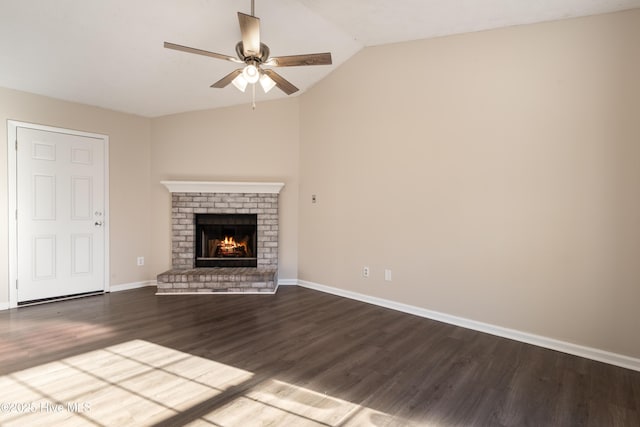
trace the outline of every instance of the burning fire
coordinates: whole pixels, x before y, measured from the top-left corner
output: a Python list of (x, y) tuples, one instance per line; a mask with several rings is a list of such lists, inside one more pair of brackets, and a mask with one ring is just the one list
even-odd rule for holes
[(217, 256), (249, 256), (249, 250), (247, 242), (244, 239), (239, 242), (235, 241), (234, 237), (225, 236), (224, 240), (216, 240), (217, 243), (215, 252)]

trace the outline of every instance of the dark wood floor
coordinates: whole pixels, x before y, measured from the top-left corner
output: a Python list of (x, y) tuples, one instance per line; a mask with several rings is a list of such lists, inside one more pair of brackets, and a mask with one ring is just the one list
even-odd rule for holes
[[(0, 425), (33, 425), (46, 420), (48, 425), (246, 425), (501, 426), (640, 426), (640, 373), (298, 287), (281, 287), (276, 295), (252, 295), (154, 296), (154, 287), (0, 312), (0, 404)], [(49, 403), (68, 405), (70, 401), (87, 405), (85, 409), (65, 406), (62, 415), (47, 411)], [(15, 405), (37, 400), (40, 405), (27, 414)]]

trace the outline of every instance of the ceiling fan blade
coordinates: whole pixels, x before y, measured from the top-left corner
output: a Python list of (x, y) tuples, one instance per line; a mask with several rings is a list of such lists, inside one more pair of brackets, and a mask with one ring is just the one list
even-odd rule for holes
[(264, 69), (263, 72), (273, 80), (276, 84), (276, 86), (288, 95), (296, 92), (300, 90), (280, 75), (274, 71), (269, 69)]
[(260, 19), (254, 16), (243, 14), (245, 13), (238, 12), (238, 16), (242, 37), (243, 48), (245, 57), (251, 57), (253, 56), (258, 57), (260, 54)]
[(206, 56), (218, 59), (226, 60), (237, 63), (244, 63), (236, 58), (226, 55), (216, 53), (195, 48), (189, 47), (168, 42), (164, 42), (164, 47), (170, 49)]
[(243, 69), (236, 69), (221, 79), (210, 86), (210, 87), (215, 88), (223, 88), (225, 87), (233, 81), (238, 75), (242, 73)]
[(331, 53), (318, 53), (314, 54), (307, 54), (286, 56), (274, 57), (269, 59), (265, 64), (279, 67), (298, 66), (321, 65), (328, 65), (332, 64)]

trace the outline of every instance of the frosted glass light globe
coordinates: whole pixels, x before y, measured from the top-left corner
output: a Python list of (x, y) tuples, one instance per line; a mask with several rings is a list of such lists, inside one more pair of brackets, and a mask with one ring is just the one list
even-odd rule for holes
[(247, 81), (249, 83), (254, 84), (259, 80), (260, 74), (256, 66), (252, 64), (248, 64), (244, 69), (242, 74)]

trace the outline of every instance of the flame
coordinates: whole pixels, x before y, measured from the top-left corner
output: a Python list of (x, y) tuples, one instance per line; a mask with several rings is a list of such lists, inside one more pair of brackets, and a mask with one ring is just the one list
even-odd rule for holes
[(213, 250), (209, 249), (214, 253), (218, 255), (215, 256), (250, 256), (250, 251), (248, 246), (248, 242), (245, 240), (236, 241), (234, 237), (230, 236), (225, 236), (223, 240), (214, 240), (217, 249)]
[(248, 250), (246, 242), (236, 242), (234, 238), (235, 237), (229, 237), (225, 236), (225, 238), (223, 242), (221, 242), (221, 249), (226, 252), (234, 251), (239, 248), (244, 248), (245, 252), (246, 251)]

